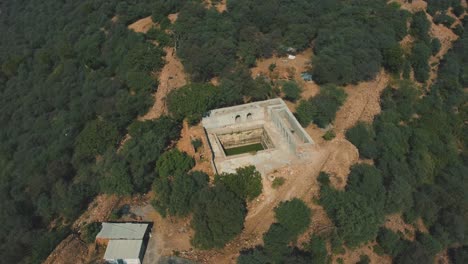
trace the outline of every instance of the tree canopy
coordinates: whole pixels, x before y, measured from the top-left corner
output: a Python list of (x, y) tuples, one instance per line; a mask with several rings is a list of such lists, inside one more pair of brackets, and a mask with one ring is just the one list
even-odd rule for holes
[(236, 169), (236, 173), (224, 173), (215, 177), (215, 183), (221, 183), (228, 189), (236, 194), (237, 196), (243, 200), (251, 201), (252, 200), (260, 195), (262, 191), (262, 179), (260, 174), (253, 165)]
[(203, 249), (214, 248), (221, 248), (229, 241), (239, 234), (243, 228), (243, 224), (246, 213), (246, 209), (243, 201), (234, 193), (228, 190), (221, 184), (206, 188), (197, 194), (194, 208), (194, 212), (192, 220), (192, 226), (195, 232), (192, 242), (195, 246)]

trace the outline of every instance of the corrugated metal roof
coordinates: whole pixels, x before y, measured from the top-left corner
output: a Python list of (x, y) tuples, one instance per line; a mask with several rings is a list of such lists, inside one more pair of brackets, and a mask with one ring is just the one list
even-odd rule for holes
[(102, 223), (102, 229), (98, 234), (96, 238), (99, 239), (125, 239), (130, 240), (143, 239), (147, 229), (148, 224), (138, 223)]
[(105, 260), (128, 259), (137, 259), (140, 257), (140, 253), (142, 245), (142, 240), (110, 240), (107, 247), (104, 257)]

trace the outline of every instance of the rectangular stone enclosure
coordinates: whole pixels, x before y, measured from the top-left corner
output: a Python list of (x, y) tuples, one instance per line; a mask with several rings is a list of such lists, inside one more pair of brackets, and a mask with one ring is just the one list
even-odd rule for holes
[(202, 123), (213, 155), (212, 164), (216, 173), (235, 172), (236, 168), (249, 165), (253, 165), (264, 175), (278, 168), (307, 160), (311, 155), (314, 142), (294, 117), (282, 99), (277, 98), (269, 100), (212, 110), (203, 118)]

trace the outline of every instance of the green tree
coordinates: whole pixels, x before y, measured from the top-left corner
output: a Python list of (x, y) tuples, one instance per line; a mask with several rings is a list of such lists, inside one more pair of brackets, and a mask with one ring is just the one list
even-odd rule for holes
[(285, 95), (285, 98), (294, 102), (300, 98), (301, 92), (301, 88), (293, 81), (288, 81), (283, 84), (282, 89)]
[(281, 202), (275, 209), (275, 215), (277, 220), (279, 224), (288, 230), (292, 237), (296, 237), (305, 231), (309, 225), (311, 220), (311, 211), (303, 201), (299, 199), (295, 198), (289, 201)]
[(441, 47), (441, 43), (439, 39), (437, 38), (433, 38), (435, 39), (432, 39), (431, 43), (431, 47), (432, 55), (434, 56), (440, 51)]
[(271, 225), (268, 231), (264, 234), (263, 238), (264, 244), (264, 248), (265, 252), (270, 259), (272, 263), (281, 263), (284, 258), (292, 251), (288, 247), (288, 243), (296, 236), (292, 232), (282, 225), (276, 223)]
[(403, 245), (400, 240), (401, 240), (399, 235), (388, 229), (381, 227), (379, 231), (377, 237), (377, 241), (379, 244), (383, 249), (386, 254), (393, 256), (397, 256), (403, 249)]
[(326, 245), (326, 241), (323, 239), (315, 235), (312, 235), (308, 243), (306, 244), (305, 249), (306, 250), (311, 253), (312, 257), (312, 263), (323, 264), (329, 263), (330, 257), (327, 250)]
[(106, 149), (117, 144), (119, 136), (118, 132), (115, 126), (108, 122), (103, 120), (94, 120), (87, 123), (83, 130), (81, 131), (76, 140), (75, 147), (75, 157), (78, 159), (87, 159), (94, 158), (94, 156), (99, 154), (103, 154)]
[(422, 41), (427, 43), (430, 41), (429, 37), (428, 32), (430, 28), (430, 21), (427, 19), (426, 14), (424, 11), (419, 11), (415, 13), (414, 13), (412, 17), (412, 23), (411, 21), (410, 31), (413, 36)]
[(156, 162), (171, 142), (179, 137), (180, 131), (179, 125), (172, 119), (166, 117), (162, 117), (155, 120), (142, 122), (138, 121), (134, 122), (129, 128), (129, 133), (131, 138), (123, 147), (120, 152), (129, 166), (132, 182), (136, 190), (140, 192), (148, 191), (155, 177), (154, 168)]
[(195, 164), (195, 160), (184, 152), (179, 151), (178, 149), (174, 148), (174, 149), (167, 151), (159, 157), (156, 163), (156, 170), (159, 177), (167, 177), (174, 176), (175, 174), (188, 172)]
[(417, 42), (414, 46), (412, 50), (411, 60), (414, 71), (415, 79), (420, 82), (424, 82), (429, 79), (429, 74), (430, 68), (428, 64), (428, 61), (431, 55), (431, 49), (423, 42)]
[(390, 72), (399, 74), (402, 68), (404, 60), (403, 55), (403, 51), (399, 44), (394, 44), (394, 45), (390, 47), (383, 50), (383, 66)]
[(379, 227), (384, 220), (383, 207), (385, 200), (385, 192), (380, 171), (374, 167), (369, 165), (356, 165), (351, 168), (348, 183), (345, 192), (335, 190), (328, 186), (321, 186), (321, 192), (320, 203), (324, 206), (328, 214), (333, 220), (337, 228), (338, 234), (350, 248), (359, 246), (362, 243), (375, 239)]
[(187, 174), (176, 174), (171, 185), (171, 192), (169, 200), (168, 210), (169, 214), (177, 216), (184, 216), (188, 215), (191, 211), (193, 206), (194, 201), (191, 199), (195, 196), (203, 189), (207, 187), (209, 179), (208, 175), (199, 171), (195, 171)]
[(246, 213), (246, 208), (244, 202), (235, 194), (225, 188), (221, 183), (213, 187), (207, 188), (198, 193), (194, 207), (194, 212), (192, 220), (192, 225), (195, 232), (192, 242), (194, 246), (204, 249), (213, 248), (220, 248), (240, 233), (243, 228), (243, 224)]
[(100, 232), (101, 228), (101, 223), (97, 222), (92, 223), (88, 224), (84, 227), (84, 229), (82, 235), (83, 240), (87, 243), (90, 244), (94, 242), (96, 238), (96, 235)]
[(262, 191), (262, 181), (260, 173), (256, 170), (254, 166), (245, 166), (247, 167), (237, 168), (236, 173), (232, 174), (225, 173), (220, 175), (216, 175), (215, 182), (216, 184), (221, 183), (228, 189), (236, 194), (240, 199), (250, 201), (252, 200), (260, 195)]
[(128, 168), (126, 163), (118, 156), (109, 154), (104, 160), (98, 163), (98, 174), (100, 177), (99, 182), (101, 191), (108, 194), (129, 195), (134, 192), (134, 187), (131, 180), (131, 176)]
[(377, 147), (375, 141), (375, 133), (372, 126), (363, 122), (358, 122), (355, 126), (351, 128), (346, 131), (346, 138), (354, 145), (359, 149), (359, 154), (364, 158), (374, 158), (377, 154)]
[(153, 188), (156, 194), (156, 198), (152, 201), (152, 205), (164, 216), (168, 213), (172, 215), (181, 216), (185, 216), (189, 213), (192, 206), (191, 197), (195, 195), (200, 190), (206, 186), (208, 181), (205, 173), (195, 172), (188, 174), (187, 173), (195, 164), (194, 159), (183, 152), (181, 152), (177, 149), (172, 149), (161, 155), (156, 163), (156, 177), (153, 184)]
[(217, 87), (209, 84), (197, 84), (193, 83), (185, 86), (178, 89), (174, 90), (168, 95), (167, 100), (168, 108), (172, 115), (178, 120), (186, 118), (190, 124), (196, 124), (208, 110), (214, 108), (217, 104), (218, 96), (219, 92)]
[(305, 127), (311, 122), (313, 122), (322, 128), (326, 127), (329, 124), (335, 119), (336, 113), (344, 102), (347, 96), (343, 89), (337, 86), (329, 84), (322, 86), (320, 90), (320, 94), (306, 101), (300, 101), (300, 102), (296, 110), (296, 114), (299, 122)]

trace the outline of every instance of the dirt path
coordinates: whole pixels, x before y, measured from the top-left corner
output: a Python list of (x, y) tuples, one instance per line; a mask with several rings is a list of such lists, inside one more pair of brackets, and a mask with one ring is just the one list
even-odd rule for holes
[[(176, 55), (173, 47), (165, 47), (164, 49), (166, 53), (165, 60), (165, 64), (161, 72), (157, 72), (153, 73), (155, 79), (159, 80), (159, 85), (156, 92), (153, 95), (154, 99), (154, 103), (150, 110), (145, 115), (138, 118), (140, 120), (146, 120), (155, 119), (168, 112), (167, 109), (165, 100), (167, 95), (173, 90), (182, 86), (187, 83), (185, 72), (182, 64)], [(145, 33), (152, 27), (156, 25), (150, 16), (139, 20), (129, 25), (128, 28), (136, 32)], [(173, 24), (177, 19), (177, 14), (170, 14), (168, 17)]]
[(174, 51), (174, 47), (166, 47), (165, 49), (166, 55), (165, 59), (166, 63), (159, 75), (155, 73), (155, 78), (159, 78), (159, 85), (155, 94), (153, 95), (155, 99), (154, 105), (150, 109), (147, 114), (138, 118), (140, 120), (146, 120), (155, 119), (166, 113), (167, 113), (166, 98), (169, 93), (173, 90), (183, 86), (187, 84), (187, 78), (184, 71), (183, 65), (177, 57)]

